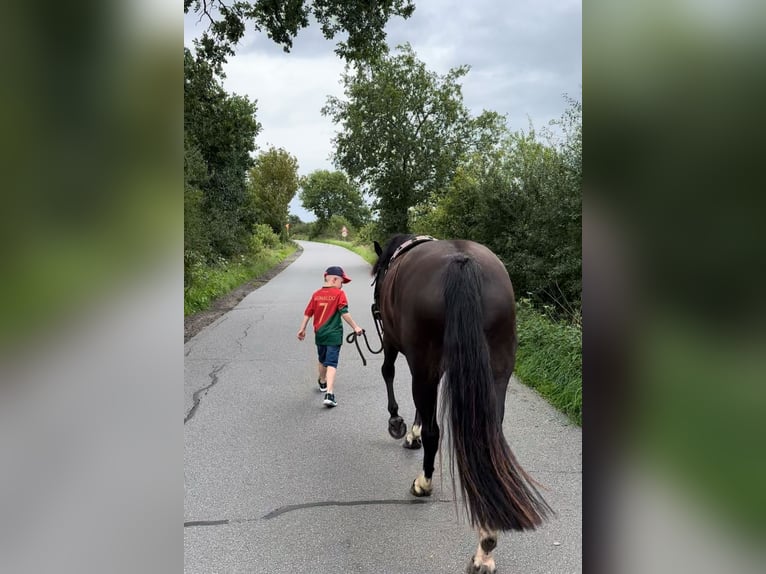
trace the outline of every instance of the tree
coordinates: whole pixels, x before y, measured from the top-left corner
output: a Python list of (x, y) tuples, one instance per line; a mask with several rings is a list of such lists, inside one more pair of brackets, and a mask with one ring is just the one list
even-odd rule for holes
[(248, 189), (258, 222), (270, 225), (273, 231), (278, 234), (282, 234), (284, 226), (288, 221), (289, 205), (298, 188), (298, 163), (296, 159), (283, 149), (277, 149), (273, 147), (258, 156), (250, 173)]
[(370, 212), (358, 187), (349, 182), (345, 174), (338, 171), (317, 170), (300, 180), (301, 190), (299, 196), (303, 206), (307, 210), (313, 212), (317, 219), (317, 227), (324, 228), (333, 215), (343, 216), (351, 225), (358, 228), (365, 224), (370, 218)]
[(571, 99), (569, 108), (557, 123), (561, 125), (564, 136), (561, 142), (543, 141), (534, 130), (510, 134), (497, 151), (490, 154), (474, 154), (461, 167), (442, 195), (432, 204), (418, 212), (416, 231), (442, 237), (472, 239), (487, 245), (502, 259), (508, 269), (518, 294), (526, 296), (531, 293), (536, 302), (554, 303), (569, 312), (579, 307), (581, 299), (581, 239), (582, 149), (581, 104)]
[(188, 139), (184, 132), (184, 284), (186, 288), (192, 283), (192, 270), (194, 265), (205, 261), (210, 256), (210, 240), (208, 230), (204, 223), (202, 211), (203, 199), (203, 193), (200, 188), (208, 179), (207, 168), (200, 152)]
[(291, 0), (280, 2), (271, 0), (239, 1), (225, 3), (221, 0), (184, 0), (184, 14), (190, 11), (209, 21), (208, 29), (196, 44), (200, 54), (212, 64), (219, 73), (228, 56), (234, 55), (234, 47), (243, 38), (248, 24), (252, 25), (256, 32), (265, 32), (269, 38), (289, 52), (299, 31), (309, 26), (311, 16), (318, 22), (325, 38), (332, 41), (340, 33), (347, 33), (347, 40), (337, 42), (336, 53), (342, 58), (351, 61), (371, 59), (387, 51), (385, 25), (392, 16), (399, 16), (406, 19), (414, 12), (415, 7), (411, 0), (378, 0), (370, 2), (360, 2), (345, 0)]
[(481, 139), (494, 137), (499, 115), (489, 112), (473, 119), (463, 103), (459, 79), (469, 71), (467, 65), (452, 69), (442, 77), (426, 69), (425, 63), (419, 60), (409, 44), (398, 47), (398, 55), (378, 59), (365, 68), (358, 67), (354, 74), (347, 69), (343, 76), (346, 100), (330, 97), (322, 111), (342, 128), (335, 138), (335, 163), (357, 183), (369, 186), (368, 192), (375, 197), (373, 208), (379, 212), (381, 231), (386, 234), (409, 231), (409, 209), (427, 201), (431, 195), (443, 189), (453, 176), (462, 157)]
[(214, 71), (205, 60), (194, 56), (185, 47), (184, 52), (184, 137), (189, 147), (199, 153), (206, 167), (207, 178), (197, 186), (204, 196), (201, 207), (202, 217), (206, 223), (213, 253), (229, 256), (243, 252), (247, 247), (247, 242), (254, 219), (252, 211), (248, 207), (246, 188), (247, 173), (252, 164), (250, 153), (255, 149), (255, 139), (261, 128), (255, 117), (256, 105), (246, 97), (227, 94), (215, 78)]

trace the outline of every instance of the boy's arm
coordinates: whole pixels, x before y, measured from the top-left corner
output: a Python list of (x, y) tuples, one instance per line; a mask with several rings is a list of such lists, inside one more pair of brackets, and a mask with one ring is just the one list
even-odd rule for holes
[(308, 322), (310, 318), (308, 315), (304, 315), (303, 320), (299, 329), (297, 336), (300, 341), (303, 341), (305, 337), (306, 333), (306, 329)]
[(363, 332), (363, 328), (359, 327), (348, 312), (341, 315), (342, 319), (352, 328), (357, 335), (361, 335)]

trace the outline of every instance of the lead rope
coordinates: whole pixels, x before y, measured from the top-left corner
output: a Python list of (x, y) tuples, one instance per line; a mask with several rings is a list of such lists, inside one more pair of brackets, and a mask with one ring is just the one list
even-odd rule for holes
[[(382, 338), (382, 319), (375, 303), (373, 303), (371, 307), (373, 319), (377, 334), (381, 341), (381, 347), (377, 351), (372, 349), (366, 335), (366, 331), (362, 329), (362, 337), (364, 338), (365, 344), (370, 353), (374, 354), (378, 354), (383, 351)], [(366, 359), (358, 342), (359, 338), (355, 332), (351, 332), (346, 338), (346, 340), (349, 344), (354, 343), (363, 362), (363, 366), (367, 365)]]

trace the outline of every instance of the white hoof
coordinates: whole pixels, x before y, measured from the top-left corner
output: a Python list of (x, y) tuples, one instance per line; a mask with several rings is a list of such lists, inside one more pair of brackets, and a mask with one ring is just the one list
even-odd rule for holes
[(415, 496), (421, 497), (426, 496), (430, 496), (432, 491), (432, 481), (426, 478), (422, 472), (413, 482), (410, 492)]

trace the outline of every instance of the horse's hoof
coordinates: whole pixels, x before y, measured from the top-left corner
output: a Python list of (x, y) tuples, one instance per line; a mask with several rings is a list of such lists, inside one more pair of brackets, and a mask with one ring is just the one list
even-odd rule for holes
[(416, 450), (420, 449), (422, 445), (422, 442), (420, 438), (417, 438), (410, 442), (406, 439), (402, 444), (403, 448), (407, 449)]
[(416, 488), (416, 480), (412, 484), (410, 489), (410, 493), (414, 496), (419, 497), (427, 497), (431, 496), (432, 492), (433, 491), (421, 489), (419, 492)]
[(390, 419), (388, 429), (390, 435), (395, 439), (400, 439), (406, 435), (407, 429), (406, 425), (401, 417), (397, 416)]
[(474, 563), (474, 556), (469, 561), (466, 570), (466, 574), (496, 574), (497, 570), (496, 568), (492, 568), (483, 564), (477, 567)]

